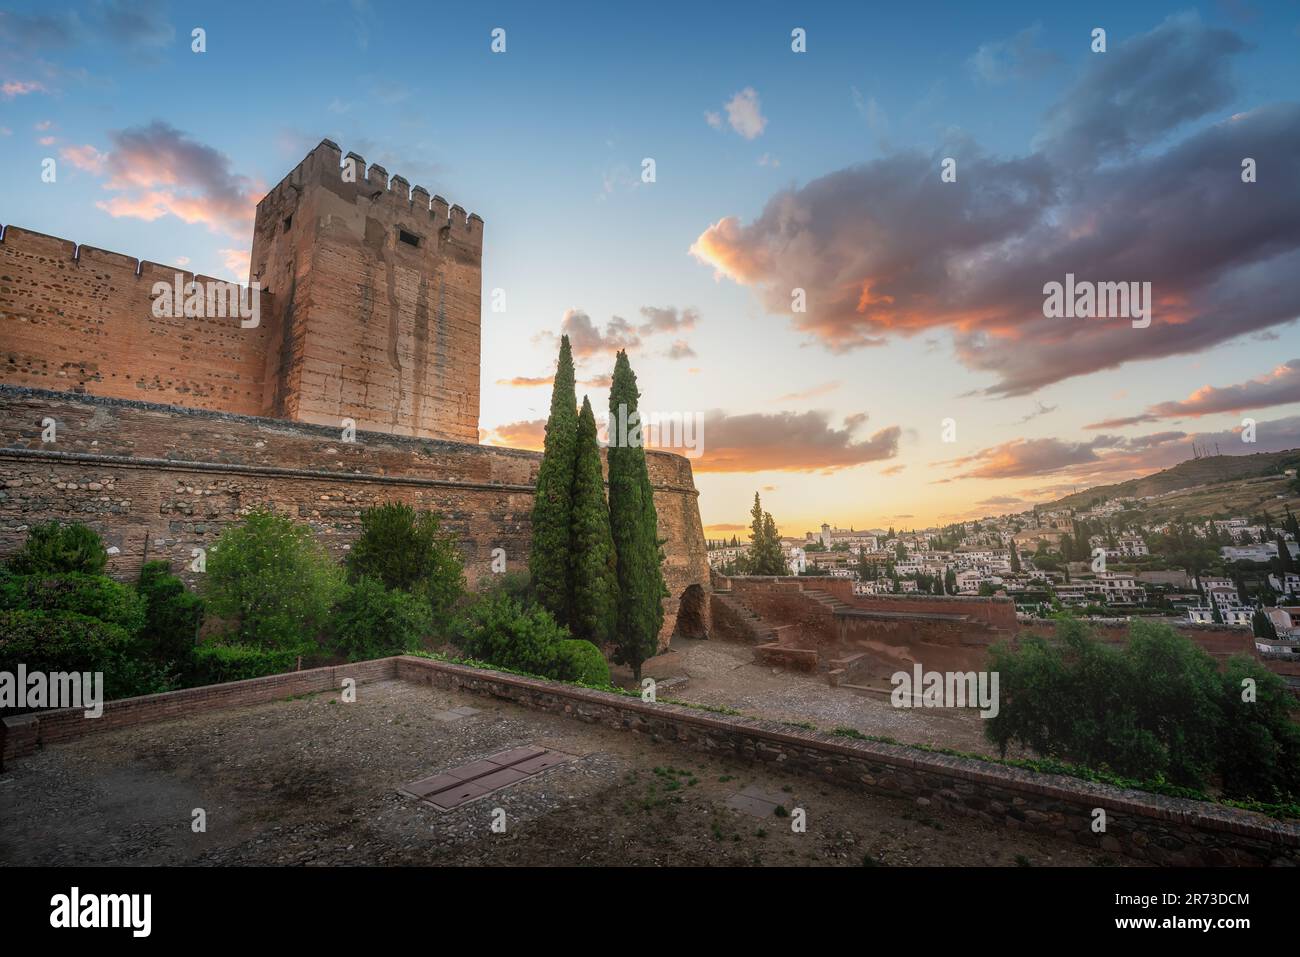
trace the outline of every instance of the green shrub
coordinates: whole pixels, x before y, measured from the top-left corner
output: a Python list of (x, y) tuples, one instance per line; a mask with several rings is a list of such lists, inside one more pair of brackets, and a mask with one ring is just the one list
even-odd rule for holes
[(470, 607), (461, 624), (457, 636), (457, 644), (464, 655), (500, 666), (543, 676), (558, 677), (567, 664), (562, 658), (561, 643), (571, 639), (568, 631), (557, 623), (548, 611), (539, 607), (526, 609), (516, 600), (504, 594), (498, 593), (483, 596)]
[(192, 650), (188, 685), (195, 686), (222, 683), (293, 671), (297, 662), (297, 655), (292, 650), (270, 649), (235, 643), (202, 643)]
[(557, 624), (549, 612), (538, 606), (526, 607), (502, 590), (493, 590), (480, 595), (459, 625), (457, 643), (463, 655), (500, 667), (545, 677), (602, 685), (610, 684), (609, 667), (601, 651), (590, 642), (572, 638), (566, 628)]
[[(1266, 802), (1284, 803), (1300, 798), (1300, 728), (1289, 717), (1294, 700), (1284, 681), (1252, 658), (1240, 654), (1230, 659), (1221, 678), (1223, 686), (1223, 716), (1219, 746), (1221, 776), (1224, 793), (1231, 799), (1249, 798)], [(1255, 701), (1243, 701), (1243, 680), (1248, 678), (1254, 681)]]
[(98, 619), (121, 628), (134, 639), (145, 625), (145, 602), (133, 589), (105, 576), (74, 573), (45, 573), (13, 576), (4, 592), (3, 601), (11, 609), (56, 612), (72, 612)]
[(342, 573), (306, 526), (263, 509), (250, 513), (243, 523), (225, 530), (208, 554), (204, 588), (209, 611), (216, 617), (233, 622), (235, 643), (299, 654), (309, 654), (328, 617), (328, 613), (343, 589)]
[(81, 523), (62, 523), (53, 521), (32, 527), (22, 548), (8, 562), (13, 572), (20, 575), (74, 573), (97, 575), (102, 573), (107, 563), (107, 552), (99, 535)]
[(579, 639), (567, 639), (560, 642), (560, 673), (555, 676), (564, 680), (577, 681), (585, 684), (602, 686), (610, 684), (610, 672), (608, 663), (598, 647), (588, 641)]
[[(1169, 626), (1140, 620), (1131, 623), (1128, 643), (1118, 650), (1096, 640), (1081, 621), (1057, 618), (1057, 642), (1026, 634), (1019, 637), (1017, 649), (996, 645), (990, 654), (990, 670), (1000, 673), (1001, 711), (985, 723), (985, 734), (1004, 751), (1015, 740), (1044, 756), (1144, 781), (1166, 780), (1178, 787), (1202, 790), (1217, 774), (1229, 796), (1284, 803), (1300, 795), (1300, 729), (1289, 719), (1289, 698), (1281, 680), (1249, 660), (1236, 661), (1221, 675), (1211, 657)], [(1242, 702), (1241, 679), (1255, 678), (1257, 700)]]
[(159, 662), (184, 662), (189, 656), (196, 643), (198, 632), (204, 617), (203, 599), (188, 590), (181, 579), (171, 574), (169, 564), (164, 561), (150, 561), (142, 567), (137, 589), (145, 605), (145, 624), (140, 636), (139, 643), (144, 654)]
[(465, 583), (463, 561), (452, 537), (442, 532), (438, 514), (428, 511), (417, 511), (405, 504), (393, 502), (365, 510), (361, 516), (362, 532), (347, 556), (348, 577), (353, 583), (365, 577), (375, 578), (390, 590), (398, 590), (421, 596), (427, 601), (436, 621), (445, 623), (452, 607), (464, 593)]
[(432, 630), (433, 618), (429, 605), (424, 599), (395, 589), (390, 591), (377, 579), (364, 577), (347, 589), (347, 594), (334, 609), (331, 618), (332, 637), (337, 652), (353, 661), (367, 660), (416, 650)]
[(73, 611), (0, 610), (0, 671), (15, 673), (19, 664), (25, 665), (28, 671), (103, 672), (105, 696), (111, 699), (170, 690), (176, 682), (165, 670), (135, 657), (131, 634), (121, 627)]

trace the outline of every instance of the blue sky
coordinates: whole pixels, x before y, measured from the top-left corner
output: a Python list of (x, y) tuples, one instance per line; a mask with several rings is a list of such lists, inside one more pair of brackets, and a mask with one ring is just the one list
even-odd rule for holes
[[(609, 373), (612, 319), (644, 329), (651, 309), (699, 317), (673, 331), (640, 332), (631, 353), (648, 407), (708, 414), (697, 478), (706, 525), (742, 524), (755, 489), (790, 534), (826, 520), (843, 525), (919, 524), (1021, 508), (1073, 487), (1130, 477), (1189, 457), (1192, 435), (1229, 436), (1246, 413), (1262, 422), (1257, 449), (1300, 445), (1300, 365), (1293, 299), (1218, 315), (1242, 290), (1273, 288), (1300, 252), (1300, 222), (1271, 222), (1264, 208), (1296, 209), (1295, 101), (1300, 79), (1300, 4), (1243, 2), (1215, 4), (972, 5), (608, 4), (442, 6), (335, 2), (304, 4), (6, 4), (0, 23), (0, 221), (224, 277), (250, 243), (238, 214), (325, 136), (485, 218), (483, 290), (505, 289), (507, 313), (484, 312), (482, 424), (488, 441), (525, 443), (547, 408), (549, 389), (497, 383), (550, 374), (559, 330), (594, 332), (579, 378)], [(1035, 250), (1060, 244), (1056, 265), (1103, 268), (1107, 257), (1061, 238), (1096, 210), (1098, 236), (1124, 236), (1125, 184), (1154, 182), (1166, 156), (1172, 180), (1218, 173), (1204, 164), (1230, 135), (1260, 153), (1261, 175), (1235, 233), (1204, 254), (1207, 282), (1176, 270), (1191, 193), (1132, 209), (1142, 251), (1140, 273), (1097, 278), (1153, 281), (1179, 300), (1177, 322), (1142, 339), (1049, 331), (1005, 287), (1027, 281)], [(951, 215), (888, 200), (916, 176), (941, 187), (930, 163), (957, 155), (962, 193), (967, 208)], [(207, 163), (123, 186), (132, 149), (168, 136)], [(1050, 180), (1008, 233), (978, 190), (1006, 188), (1014, 203)], [(844, 287), (875, 289), (890, 305), (849, 316), (828, 307)], [(821, 309), (807, 324), (776, 304), (800, 275)], [(1086, 427), (1140, 416), (1211, 386), (1184, 414), (1100, 429)], [(1066, 149), (1080, 137), (1113, 138), (1113, 148), (1082, 160)], [(987, 265), (987, 283), (956, 282), (973, 261)], [(42, 158), (60, 159), (58, 183), (40, 183)], [(1090, 52), (1090, 30), (1106, 28), (1109, 51)], [(958, 442), (940, 443), (940, 420), (956, 419)], [(791, 28), (807, 30), (807, 53), (790, 51)], [(190, 52), (192, 28), (207, 30), (207, 53)], [(963, 223), (988, 233), (949, 247)], [(507, 52), (492, 54), (490, 31), (505, 28)], [(690, 249), (728, 218), (704, 256)], [(655, 159), (656, 182), (639, 182), (643, 158)], [(1243, 241), (1275, 230), (1271, 246)], [(899, 275), (902, 259), (925, 267)], [(1204, 133), (1205, 150), (1182, 149)], [(161, 190), (176, 202), (144, 202)]]

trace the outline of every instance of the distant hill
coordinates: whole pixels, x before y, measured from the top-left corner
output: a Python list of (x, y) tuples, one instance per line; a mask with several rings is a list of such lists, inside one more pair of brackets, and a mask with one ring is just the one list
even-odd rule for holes
[(1115, 498), (1140, 498), (1161, 495), (1185, 489), (1200, 488), (1256, 477), (1279, 477), (1285, 469), (1300, 467), (1300, 448), (1287, 451), (1241, 455), (1220, 455), (1187, 460), (1165, 470), (1143, 477), (1112, 485), (1096, 486), (1035, 507), (1036, 511), (1066, 508), (1085, 509), (1096, 503)]

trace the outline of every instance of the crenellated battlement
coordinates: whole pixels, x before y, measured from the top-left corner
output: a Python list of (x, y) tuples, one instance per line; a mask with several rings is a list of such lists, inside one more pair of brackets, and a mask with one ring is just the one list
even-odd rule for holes
[(248, 290), (248, 284), (189, 271), (179, 266), (163, 264), (92, 246), (11, 225), (0, 225), (0, 244), (13, 254), (37, 257), (48, 260), (64, 261), (86, 267), (99, 267), (111, 272), (115, 280), (132, 276), (150, 285), (160, 281), (175, 286), (177, 275), (181, 277), (181, 286), (196, 282), (205, 285), (218, 283), (234, 285), (242, 295)]
[(373, 202), (407, 214), (427, 214), (435, 228), (452, 227), (447, 238), (473, 247), (482, 248), (483, 218), (457, 205), (449, 207), (447, 200), (418, 184), (414, 186), (401, 174), (391, 174), (379, 164), (367, 164), (364, 157), (354, 152), (343, 154), (340, 147), (331, 140), (324, 139), (258, 203), (258, 208), (282, 205), (291, 189), (297, 196), (312, 185), (326, 186), (336, 193), (346, 192), (351, 200), (363, 196)]

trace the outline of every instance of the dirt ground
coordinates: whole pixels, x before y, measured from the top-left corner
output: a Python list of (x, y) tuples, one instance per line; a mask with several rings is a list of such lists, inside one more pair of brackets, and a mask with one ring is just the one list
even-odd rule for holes
[[(985, 824), (906, 799), (883, 799), (783, 774), (776, 768), (704, 757), (687, 749), (483, 698), (397, 682), (360, 685), (356, 703), (345, 704), (329, 693), (97, 734), (12, 762), (0, 781), (0, 865), (198, 864), (417, 865), (1100, 865), (1128, 863), (1080, 845)], [(446, 813), (397, 792), (403, 784), (524, 744), (575, 754), (576, 759)], [(783, 806), (763, 818), (727, 807), (736, 793), (749, 787), (780, 797)], [(806, 833), (794, 833), (788, 811), (806, 812)], [(206, 832), (196, 834), (190, 825), (197, 807), (206, 812)], [(492, 832), (493, 809), (505, 810), (506, 833)], [(444, 712), (465, 705), (479, 712), (452, 720)], [(710, 648), (708, 661), (726, 660), (726, 654)]]
[[(666, 684), (661, 696), (701, 704), (729, 707), (750, 716), (794, 723), (808, 722), (827, 732), (843, 726), (906, 743), (922, 743), (996, 757), (999, 751), (984, 738), (983, 720), (976, 709), (896, 708), (890, 702), (891, 683), (885, 678), (863, 679), (859, 683), (878, 689), (876, 694), (828, 686), (825, 674), (806, 674), (753, 663), (753, 646), (738, 643), (674, 637), (669, 652), (646, 663), (644, 673)], [(1009, 750), (1008, 757), (1023, 756), (1017, 751)]]

